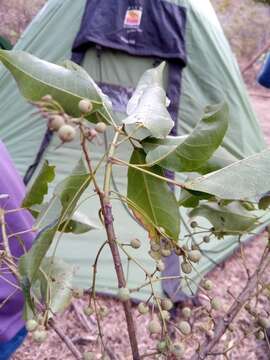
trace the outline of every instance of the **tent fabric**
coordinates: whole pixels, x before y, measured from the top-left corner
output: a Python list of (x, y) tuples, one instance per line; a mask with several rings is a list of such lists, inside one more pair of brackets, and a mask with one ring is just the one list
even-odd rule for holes
[[(22, 319), (23, 295), (17, 286), (17, 281), (15, 277), (4, 261), (0, 262), (0, 271), (1, 275), (0, 280), (0, 302), (1, 306), (0, 313), (0, 343), (9, 340), (18, 333), (19, 330), (23, 327), (24, 323)], [(15, 169), (11, 159), (5, 147), (0, 140), (0, 209), (9, 210), (19, 209), (25, 193), (25, 188), (21, 178)], [(32, 218), (28, 211), (24, 210), (21, 210), (9, 213), (5, 216), (6, 232), (9, 239), (9, 245), (11, 253), (14, 258), (19, 258), (27, 250), (31, 247), (34, 237), (34, 233), (30, 231), (19, 235), (19, 233), (31, 230), (33, 222)], [(0, 239), (0, 249), (3, 250), (3, 236), (1, 230)], [(9, 300), (5, 302), (6, 298)]]
[[(180, 106), (178, 114), (178, 133), (189, 133), (201, 117), (204, 106), (226, 99), (230, 109), (230, 126), (223, 145), (230, 153), (239, 158), (261, 151), (265, 146), (261, 130), (252, 109), (236, 62), (209, 0), (167, 0), (163, 2), (185, 8), (187, 18), (185, 39), (186, 43), (187, 64), (182, 73)], [(41, 58), (58, 63), (71, 56), (71, 47), (79, 29), (85, 5), (85, 0), (49, 0), (46, 6), (31, 24), (15, 48), (28, 51)], [(29, 166), (33, 163), (46, 129), (45, 121), (33, 115), (33, 108), (22, 99), (11, 76), (1, 68), (0, 79), (1, 88), (0, 95), (1, 103), (0, 136), (5, 143), (20, 173), (24, 175)], [(83, 66), (97, 82), (101, 82), (130, 89), (134, 88), (143, 72), (155, 64), (155, 58), (136, 56), (110, 49), (102, 49), (101, 53), (95, 48), (90, 48), (85, 54)], [(96, 253), (105, 240), (105, 232), (101, 229), (79, 236), (59, 235), (51, 249), (56, 249), (56, 254), (77, 267), (75, 281), (78, 286), (91, 287), (91, 267)], [(148, 255), (149, 241), (144, 230), (132, 220), (118, 199), (113, 200), (113, 210), (118, 239), (126, 243), (136, 236), (142, 240), (143, 246), (138, 250), (129, 250), (147, 269), (154, 270), (153, 260)], [(222, 240), (214, 240), (203, 246), (205, 256), (191, 275), (192, 283), (182, 282), (181, 286), (187, 291), (194, 290), (202, 275), (224, 260), (239, 245), (238, 238), (232, 236)], [(50, 188), (51, 193), (55, 183), (67, 177), (80, 157), (79, 140), (61, 147), (57, 138), (54, 137), (44, 157), (57, 167), (57, 178)], [(117, 282), (112, 268), (110, 250), (106, 247), (101, 255), (98, 271), (97, 290), (113, 294), (116, 292)], [(99, 220), (94, 211), (99, 206), (97, 198), (93, 194), (93, 189), (89, 189), (81, 202), (79, 211), (91, 217), (99, 225)], [(129, 271), (128, 286), (133, 289), (144, 282), (144, 273), (132, 264)], [(118, 192), (126, 193), (126, 168), (116, 167), (113, 173)], [(96, 163), (105, 149), (99, 144), (90, 146), (92, 160)], [(185, 221), (181, 229), (181, 242), (188, 233), (188, 215), (183, 211), (182, 216)], [(149, 297), (149, 288), (144, 288), (138, 293), (134, 293), (134, 297), (144, 299)], [(117, 155), (126, 160), (129, 149), (124, 147)], [(156, 284), (155, 288), (158, 294), (163, 293), (160, 284)], [(97, 175), (97, 181), (102, 181), (102, 172)], [(178, 295), (179, 286), (173, 290)], [(255, 230), (260, 231), (264, 224)], [(128, 264), (124, 259), (124, 268)], [(119, 112), (118, 117), (125, 116)], [(168, 79), (167, 72), (164, 77)]]
[(270, 88), (270, 52), (267, 56), (262, 68), (259, 74), (258, 79), (258, 83), (263, 86), (267, 88)]

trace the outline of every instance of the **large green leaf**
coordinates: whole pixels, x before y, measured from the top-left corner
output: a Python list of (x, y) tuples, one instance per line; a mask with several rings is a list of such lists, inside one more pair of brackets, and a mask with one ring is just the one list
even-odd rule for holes
[(81, 115), (77, 105), (81, 99), (86, 98), (92, 101), (93, 107), (93, 111), (87, 118), (92, 121), (96, 120), (93, 114), (97, 112), (102, 116), (104, 121), (109, 121), (110, 115), (104, 113), (103, 104), (103, 100), (101, 96), (101, 91), (90, 77), (84, 77), (77, 71), (42, 60), (32, 55), (22, 51), (10, 51), (0, 50), (0, 59), (14, 77), (23, 96), (27, 99), (33, 101), (39, 101), (43, 96), (48, 94), (52, 95), (55, 100), (61, 104), (64, 109), (69, 115), (77, 117)]
[(230, 203), (226, 206), (219, 206), (218, 204), (210, 202), (206, 204), (202, 204), (191, 211), (189, 215), (192, 217), (196, 217), (199, 216), (207, 218), (208, 220), (213, 226), (217, 232), (221, 232), (227, 234), (233, 234), (247, 232), (252, 230), (257, 223), (257, 217), (253, 216), (247, 211), (237, 202)]
[(238, 161), (222, 169), (203, 176), (201, 176), (185, 183), (184, 185), (186, 189), (212, 194), (222, 199), (241, 200), (250, 199), (265, 193), (270, 190), (270, 149), (268, 149), (242, 160)]
[[(49, 204), (51, 208), (47, 211), (44, 210), (37, 226), (38, 229), (42, 228), (37, 237), (31, 249), (25, 255), (20, 258), (19, 265), (19, 271), (22, 276), (27, 276), (31, 283), (34, 281), (37, 275), (41, 263), (47, 252), (60, 225), (72, 215), (79, 199), (90, 183), (90, 177), (82, 160), (80, 160), (69, 177), (68, 177), (56, 187), (53, 198)], [(49, 224), (46, 218), (47, 215), (49, 218)], [(62, 206), (58, 206), (60, 202)], [(50, 213), (52, 207), (52, 213)]]
[(74, 267), (66, 263), (61, 259), (54, 257), (49, 257), (43, 259), (41, 266), (42, 272), (47, 275), (42, 279), (46, 279), (46, 283), (44, 287), (46, 293), (48, 289), (48, 293), (50, 294), (48, 307), (54, 313), (62, 312), (69, 306), (72, 296), (72, 284), (74, 272)]
[(39, 173), (31, 187), (27, 192), (22, 204), (22, 207), (29, 208), (33, 206), (33, 205), (40, 204), (43, 202), (44, 197), (48, 192), (48, 183), (52, 182), (55, 176), (55, 166), (50, 166), (47, 160), (46, 160), (43, 165)]
[[(141, 125), (143, 128), (149, 131), (145, 132), (145, 136), (153, 135), (156, 138), (165, 138), (170, 132), (174, 124), (168, 111), (167, 107), (169, 104), (163, 85), (163, 72), (165, 64), (164, 62), (157, 67), (146, 71), (142, 76), (133, 95), (127, 105), (127, 111), (128, 117), (122, 121), (131, 132), (136, 126)], [(135, 138), (136, 134), (134, 134)]]
[[(151, 223), (158, 227), (162, 227), (170, 237), (176, 241), (178, 240), (180, 225), (180, 219), (178, 206), (174, 194), (170, 189), (167, 183), (157, 178), (130, 167), (128, 171), (128, 193), (127, 195), (131, 202), (135, 204), (137, 208), (141, 209), (146, 215), (145, 221), (148, 222), (147, 217)], [(137, 149), (133, 152), (130, 162), (133, 164), (145, 164), (145, 154), (143, 150)], [(161, 176), (165, 176), (162, 170), (159, 166), (153, 166), (150, 171)], [(134, 212), (134, 208), (131, 205), (131, 207)]]
[[(149, 164), (153, 164), (157, 163), (161, 166), (167, 169), (178, 172), (189, 171), (194, 171), (202, 167), (206, 161), (210, 159), (217, 149), (221, 144), (228, 127), (228, 117), (229, 113), (227, 104), (223, 103), (208, 107), (207, 106), (204, 117), (199, 122), (190, 135), (186, 136), (175, 137), (169, 136), (165, 139), (161, 140), (157, 139), (146, 139), (142, 145), (147, 153), (146, 162)], [(225, 154), (216, 154), (216, 157), (223, 158)]]

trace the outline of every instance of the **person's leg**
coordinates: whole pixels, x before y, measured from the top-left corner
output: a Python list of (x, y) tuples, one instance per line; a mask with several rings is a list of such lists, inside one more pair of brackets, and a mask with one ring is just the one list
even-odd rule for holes
[[(25, 210), (21, 210), (5, 213), (5, 211), (10, 210), (19, 209), (25, 194), (25, 188), (21, 178), (17, 172), (5, 147), (0, 140), (0, 209), (4, 214), (4, 221), (6, 234), (9, 240), (9, 246), (11, 254), (17, 259), (25, 253), (25, 249), (29, 249), (34, 239), (35, 234), (31, 231), (33, 219), (29, 212)], [(4, 260), (0, 262), (0, 271), (2, 275), (0, 278), (0, 360), (4, 360), (8, 359), (10, 355), (22, 342), (26, 335), (26, 331), (24, 327), (25, 323), (23, 319), (23, 312), (24, 300), (22, 292), (15, 277)], [(0, 250), (4, 249), (3, 239), (1, 230), (0, 235)], [(12, 236), (12, 234), (17, 234), (23, 232), (23, 235)]]
[(6, 360), (10, 359), (10, 357), (17, 349), (23, 342), (27, 334), (25, 327), (23, 327), (12, 339), (6, 342), (0, 342), (0, 360)]

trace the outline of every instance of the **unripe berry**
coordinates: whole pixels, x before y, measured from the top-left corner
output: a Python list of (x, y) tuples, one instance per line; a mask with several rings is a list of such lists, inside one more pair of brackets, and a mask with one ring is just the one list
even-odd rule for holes
[(187, 262), (183, 262), (181, 265), (181, 270), (182, 268), (183, 273), (188, 274), (190, 274), (192, 272), (192, 268), (191, 264)]
[(188, 307), (184, 307), (182, 310), (183, 317), (186, 319), (190, 318), (190, 317), (192, 313), (191, 309)]
[(100, 133), (104, 133), (106, 131), (107, 127), (107, 125), (103, 122), (98, 122), (95, 127), (96, 132)]
[(96, 357), (94, 353), (92, 352), (85, 352), (83, 355), (83, 360), (96, 360)]
[(212, 290), (213, 286), (213, 284), (211, 280), (206, 280), (205, 281), (204, 280), (202, 284), (203, 290), (204, 288), (207, 292), (208, 291)]
[(259, 317), (258, 321), (259, 325), (266, 329), (270, 328), (270, 319), (269, 319), (265, 317)]
[(169, 321), (170, 319), (170, 313), (166, 310), (162, 310), (160, 314), (160, 317), (166, 321)]
[(139, 313), (142, 315), (147, 314), (149, 311), (149, 307), (145, 304), (142, 302), (140, 304), (139, 302), (138, 309)]
[(62, 125), (58, 131), (58, 135), (61, 141), (64, 142), (70, 142), (74, 139), (76, 135), (76, 131), (74, 127), (70, 125)]
[(94, 314), (94, 310), (93, 307), (89, 306), (88, 307), (84, 307), (84, 309), (83, 310), (85, 315), (88, 316), (92, 316), (90, 315)]
[(118, 292), (118, 296), (119, 300), (124, 302), (129, 300), (130, 298), (130, 293), (128, 288), (124, 287), (123, 288), (119, 288)]
[(101, 360), (111, 360), (111, 359), (107, 354), (103, 354), (101, 358)]
[(168, 311), (172, 309), (173, 307), (173, 303), (169, 298), (165, 298), (161, 300), (161, 306), (163, 310), (167, 310)]
[(167, 348), (167, 344), (166, 341), (160, 341), (157, 345), (157, 351), (161, 353), (165, 352)]
[(172, 252), (171, 251), (170, 249), (163, 249), (161, 250), (161, 254), (163, 257), (167, 257), (170, 256)]
[(176, 359), (181, 359), (183, 357), (185, 350), (184, 345), (180, 343), (175, 343), (170, 346), (170, 350), (171, 354), (175, 356)]
[(102, 318), (106, 317), (109, 313), (109, 311), (107, 307), (107, 306), (104, 305), (100, 307), (99, 312), (99, 313)]
[(153, 241), (150, 242), (151, 248), (151, 250), (155, 252), (158, 252), (160, 249), (160, 245)]
[(198, 227), (198, 223), (196, 221), (192, 221), (190, 224), (191, 229), (192, 228), (194, 228)]
[(161, 326), (159, 322), (160, 321), (155, 320), (153, 320), (149, 322), (148, 326), (148, 330), (150, 333), (151, 334), (157, 334), (161, 332), (162, 330)]
[(32, 332), (38, 327), (38, 324), (36, 320), (32, 319), (30, 321), (29, 319), (26, 323), (26, 327), (27, 331)]
[(180, 321), (180, 323), (178, 325), (179, 330), (180, 330), (183, 335), (189, 335), (191, 332), (191, 328), (190, 324), (186, 321)]
[(130, 243), (131, 247), (135, 249), (137, 249), (141, 247), (141, 241), (139, 239), (135, 238), (131, 240)]
[(265, 336), (263, 331), (261, 330), (257, 332), (256, 335), (256, 339), (259, 340), (264, 340)]
[(46, 340), (47, 336), (47, 334), (46, 330), (45, 330), (41, 328), (42, 329), (38, 329), (33, 332), (33, 339), (35, 342), (42, 343)]
[(213, 310), (220, 310), (222, 307), (222, 305), (220, 301), (217, 297), (214, 297), (211, 301), (211, 306)]
[(189, 250), (188, 256), (189, 260), (196, 263), (200, 261), (201, 257), (201, 254), (199, 250), (191, 250), (190, 252)]
[(79, 109), (82, 113), (90, 113), (92, 111), (93, 107), (93, 106), (90, 100), (86, 99), (82, 99), (82, 101), (81, 99), (78, 105)]
[(44, 96), (41, 98), (44, 102), (45, 101), (49, 102), (53, 100), (52, 96), (48, 94)]
[(83, 297), (84, 293), (84, 290), (80, 288), (74, 288), (72, 291), (72, 293), (73, 297), (78, 299), (82, 297)]
[(48, 126), (50, 130), (54, 131), (58, 131), (60, 128), (61, 127), (65, 125), (65, 121), (63, 117), (59, 115), (56, 115), (49, 119)]
[(158, 271), (163, 272), (165, 269), (165, 263), (161, 260), (160, 260), (156, 263), (156, 267)]
[(150, 257), (151, 257), (155, 260), (157, 261), (161, 259), (161, 254), (159, 252), (155, 252), (151, 250), (150, 252), (149, 250), (149, 253)]

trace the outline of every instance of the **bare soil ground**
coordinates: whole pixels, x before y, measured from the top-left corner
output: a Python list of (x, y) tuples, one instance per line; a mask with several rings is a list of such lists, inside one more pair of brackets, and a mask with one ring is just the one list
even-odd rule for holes
[[(88, 299), (84, 298), (74, 302), (65, 313), (58, 317), (58, 324), (81, 351), (92, 350), (96, 352), (98, 359), (102, 356), (96, 342), (97, 326), (94, 316), (87, 318), (83, 315), (82, 309)], [(107, 305), (110, 314), (103, 320), (104, 341), (111, 359), (127, 360), (131, 359), (126, 332), (126, 328), (122, 306), (118, 301), (107, 298), (99, 298), (100, 305)], [(14, 43), (21, 32), (45, 0), (0, 0), (0, 35), (5, 35)], [(224, 310), (228, 308), (233, 299), (227, 291), (228, 287), (233, 295), (237, 296), (245, 284), (247, 277), (246, 271), (239, 260), (240, 252), (237, 252), (222, 265), (218, 267), (208, 276), (216, 284), (212, 293), (222, 298)], [(41, 345), (36, 345), (29, 336), (23, 345), (11, 359), (16, 360), (70, 360), (74, 358), (55, 333), (51, 331), (47, 342)], [(234, 360), (265, 360), (270, 358), (270, 352), (269, 347), (265, 341), (256, 340), (254, 336), (250, 337), (239, 344), (229, 353), (227, 359)], [(249, 88), (252, 104), (262, 127), (268, 145), (270, 145), (270, 91), (266, 91), (253, 84)], [(133, 310), (136, 321), (141, 353), (151, 353), (155, 346), (156, 340), (148, 337), (146, 328), (151, 316), (139, 316), (135, 306)], [(266, 241), (264, 233), (245, 246), (246, 265), (252, 273), (255, 270)], [(222, 339), (222, 344), (228, 344), (238, 343), (242, 337), (242, 333), (239, 328), (252, 326), (251, 317), (244, 311), (236, 320), (236, 330)], [(190, 359), (191, 354), (194, 350), (196, 344), (189, 338), (185, 340), (187, 348), (186, 360)], [(269, 312), (269, 301), (264, 300), (258, 305), (263, 311)], [(176, 316), (172, 323), (178, 322), (181, 317), (181, 312), (178, 308)], [(217, 355), (209, 358), (219, 360), (225, 358)], [(270, 268), (265, 275), (269, 282), (270, 276)], [(198, 333), (196, 322), (193, 324), (195, 333)], [(181, 338), (177, 332), (174, 337)], [(173, 323), (170, 327), (173, 334)], [(155, 359), (151, 355), (148, 359)], [(202, 340), (201, 336), (197, 338)]]

